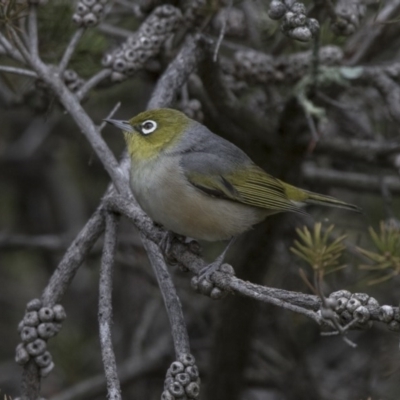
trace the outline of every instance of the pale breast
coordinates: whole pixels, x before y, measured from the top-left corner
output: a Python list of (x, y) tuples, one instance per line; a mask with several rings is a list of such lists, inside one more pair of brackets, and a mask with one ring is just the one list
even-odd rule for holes
[(264, 210), (246, 205), (211, 197), (191, 185), (186, 179), (179, 164), (179, 156), (170, 156), (159, 160), (133, 165), (131, 171), (131, 184), (132, 190), (138, 202), (144, 211), (156, 222), (160, 223), (167, 229), (179, 234), (196, 239), (212, 241), (228, 239), (249, 229), (255, 224), (264, 219), (268, 213)]

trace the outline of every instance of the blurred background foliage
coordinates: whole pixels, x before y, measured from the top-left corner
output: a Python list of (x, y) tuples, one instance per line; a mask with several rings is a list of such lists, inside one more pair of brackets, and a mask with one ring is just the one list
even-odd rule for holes
[[(94, 211), (109, 182), (108, 176), (88, 143), (73, 122), (55, 100), (32, 79), (0, 72), (0, 347), (0, 392), (17, 397), (21, 370), (13, 361), (18, 336), (16, 329), (28, 301), (39, 296), (67, 247)], [(315, 191), (324, 192), (360, 206), (365, 215), (310, 207), (310, 218), (288, 215), (275, 215), (239, 239), (228, 257), (240, 277), (269, 286), (310, 293), (298, 270), (303, 268), (308, 278), (313, 281), (313, 269), (289, 251), (296, 237), (296, 228), (313, 230), (314, 222), (340, 243), (340, 262), (347, 267), (324, 277), (322, 288), (324, 294), (341, 289), (367, 293), (383, 304), (398, 305), (399, 237), (400, 198), (382, 195), (380, 191), (351, 190), (330, 184), (312, 184), (301, 175), (301, 163), (310, 161), (320, 166), (383, 176), (391, 172), (390, 167), (337, 156), (310, 150), (311, 135), (301, 108), (292, 102), (293, 82), (285, 79), (279, 85), (262, 86), (257, 82), (235, 92), (239, 100), (270, 120), (270, 129), (279, 134), (278, 144), (270, 146), (252, 132), (243, 130), (242, 137), (231, 131), (214, 103), (214, 112), (201, 98), (195, 85), (186, 85), (176, 105), (194, 98), (200, 101), (205, 124), (217, 133), (236, 143), (267, 170), (276, 176)], [(319, 400), (398, 399), (399, 389), (398, 335), (377, 324), (371, 330), (351, 332), (349, 336), (359, 347), (351, 349), (338, 337), (321, 337), (319, 328), (301, 316), (250, 300), (233, 297), (217, 302), (192, 292), (187, 274), (172, 266), (172, 271), (183, 305), (193, 353), (198, 361), (202, 377), (207, 386), (202, 389), (202, 398), (222, 400), (228, 399), (265, 400)], [(157, 362), (123, 387), (123, 396), (146, 400), (159, 399), (167, 366), (173, 359), (168, 322), (158, 288), (136, 230), (123, 219), (119, 227), (119, 240), (115, 271), (113, 336), (118, 363), (143, 356), (164, 335), (166, 340)], [(49, 398), (94, 375), (102, 373), (97, 317), (99, 260), (101, 253), (101, 239), (78, 272), (63, 301), (68, 316), (59, 335), (49, 343), (57, 368), (43, 383), (43, 394)], [(317, 122), (319, 130), (329, 134), (373, 140), (398, 139), (398, 124), (389, 117), (386, 107), (375, 90), (367, 87), (350, 87), (344, 91), (327, 93), (347, 111), (326, 102), (318, 105), (325, 108), (326, 118)], [(83, 100), (83, 105), (93, 120), (99, 125), (118, 101), (122, 104), (114, 118), (127, 119), (144, 109), (160, 74), (176, 50), (158, 56), (158, 69), (144, 69), (122, 83), (104, 83)], [(233, 65), (232, 57), (242, 45), (279, 57), (311, 49), (312, 45), (297, 42), (282, 35), (278, 23), (268, 18), (268, 3), (253, 1), (234, 1), (233, 7), (257, 23), (246, 22), (244, 36), (227, 37), (219, 53)], [(54, 0), (39, 9), (40, 52), (44, 61), (56, 65), (76, 28), (71, 19), (76, 3), (70, 1)], [(106, 33), (103, 25), (84, 33), (69, 66), (85, 79), (100, 71), (103, 54), (117, 47), (124, 38)], [(144, 17), (163, 1), (116, 1), (105, 22), (133, 32), (142, 20), (133, 11), (139, 9)], [(370, 51), (362, 63), (395, 62), (398, 58), (398, 20), (385, 24), (380, 45)], [(326, 14), (317, 12), (323, 1), (304, 1), (321, 19), (321, 45), (334, 44), (346, 50), (351, 39), (333, 34)], [(102, 134), (112, 151), (119, 157), (125, 147), (119, 131), (106, 127)], [(201, 9), (203, 18), (210, 20), (228, 2), (213, 0)], [(385, 273), (386, 281), (371, 286), (371, 273), (359, 265)], [(369, 1), (366, 19), (374, 17), (385, 2)], [(220, 250), (219, 244), (205, 245), (205, 256), (211, 260)], [(17, 65), (4, 55), (0, 55), (0, 65)], [(220, 30), (212, 27), (204, 31), (216, 38)], [(185, 2), (171, 1), (174, 6), (186, 7)], [(4, 19), (0, 18), (1, 30), (5, 30)]]

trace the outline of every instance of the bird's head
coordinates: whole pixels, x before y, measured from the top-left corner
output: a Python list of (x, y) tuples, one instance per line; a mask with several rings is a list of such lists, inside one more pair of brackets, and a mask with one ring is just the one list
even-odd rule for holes
[(191, 122), (191, 119), (181, 112), (176, 110), (164, 108), (165, 109), (155, 109), (146, 111), (139, 114), (127, 121), (122, 120), (106, 119), (105, 121), (121, 129), (124, 135), (129, 153), (132, 158), (138, 161), (145, 160), (149, 160), (159, 155), (160, 153), (171, 149), (178, 144)]

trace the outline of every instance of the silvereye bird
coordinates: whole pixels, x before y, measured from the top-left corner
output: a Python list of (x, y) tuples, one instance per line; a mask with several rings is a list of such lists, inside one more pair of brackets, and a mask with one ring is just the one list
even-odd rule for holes
[[(127, 121), (110, 119), (106, 120), (123, 131), (131, 161), (130, 180), (131, 189), (138, 203), (151, 219), (177, 234), (200, 240), (211, 241), (231, 239), (244, 232), (270, 215), (285, 211), (303, 213), (302, 204), (317, 204), (359, 211), (358, 207), (331, 197), (310, 192), (290, 185), (272, 176), (259, 167), (241, 150), (233, 144), (213, 133), (203, 125), (189, 118), (181, 112), (171, 109), (153, 109), (141, 113)], [(207, 271), (207, 275), (218, 267), (214, 262)], [(218, 259), (220, 264), (227, 249)]]

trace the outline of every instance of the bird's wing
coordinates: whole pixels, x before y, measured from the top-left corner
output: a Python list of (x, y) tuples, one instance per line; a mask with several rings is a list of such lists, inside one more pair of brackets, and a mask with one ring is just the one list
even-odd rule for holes
[(290, 201), (281, 182), (258, 167), (249, 159), (238, 162), (232, 157), (225, 157), (225, 154), (218, 154), (203, 152), (192, 152), (182, 155), (181, 162), (182, 168), (187, 179), (194, 187), (211, 196), (276, 211), (288, 211), (303, 212), (295, 204)]

